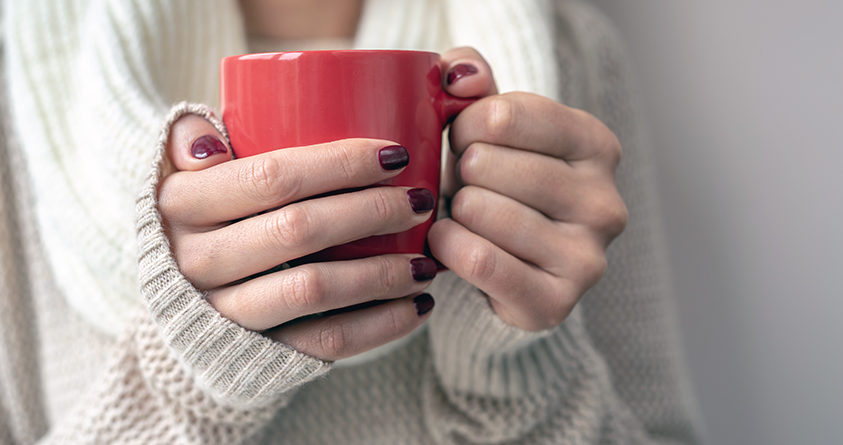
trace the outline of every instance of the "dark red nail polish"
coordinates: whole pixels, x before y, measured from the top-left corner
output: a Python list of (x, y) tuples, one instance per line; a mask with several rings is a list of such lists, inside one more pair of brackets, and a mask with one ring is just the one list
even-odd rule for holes
[(227, 148), (223, 142), (217, 137), (210, 135), (204, 135), (196, 139), (195, 139), (191, 146), (191, 154), (194, 158), (202, 160), (219, 153), (227, 153)]
[(446, 81), (448, 85), (450, 85), (461, 78), (469, 76), (478, 73), (478, 68), (471, 64), (458, 64), (451, 68), (448, 72), (446, 77)]
[(378, 151), (378, 159), (380, 164), (384, 170), (397, 170), (409, 164), (409, 154), (405, 147), (398, 145), (384, 147)]
[(433, 195), (429, 190), (422, 188), (416, 188), (406, 191), (412, 210), (416, 213), (424, 213), (433, 209), (435, 204)]
[(433, 298), (430, 294), (426, 293), (419, 295), (413, 299), (413, 303), (416, 311), (419, 316), (421, 316), (429, 312), (434, 308), (435, 302)]
[(423, 257), (411, 259), (410, 262), (410, 266), (411, 274), (414, 280), (419, 282), (428, 281), (434, 278), (437, 272), (437, 265), (435, 261), (429, 258)]

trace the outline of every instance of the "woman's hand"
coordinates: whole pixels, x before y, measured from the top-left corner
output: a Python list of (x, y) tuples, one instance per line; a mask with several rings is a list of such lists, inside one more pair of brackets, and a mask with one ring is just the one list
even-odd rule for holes
[[(428, 294), (419, 294), (429, 285), (437, 270), (434, 261), (417, 255), (385, 255), (350, 261), (306, 264), (255, 276), (290, 260), (356, 239), (406, 230), (428, 219), (433, 205), (430, 191), (397, 187), (379, 187), (315, 198), (326, 193), (371, 185), (399, 174), (408, 162), (407, 150), (388, 140), (350, 139), (324, 144), (273, 151), (253, 157), (231, 160), (230, 150), (212, 125), (200, 117), (187, 115), (174, 124), (168, 143), (169, 173), (159, 185), (159, 207), (179, 269), (197, 288), (206, 292), (208, 301), (224, 316), (246, 328), (261, 332), (298, 350), (324, 360), (334, 360), (354, 355), (408, 334), (424, 321), (434, 302)], [(374, 300), (390, 300), (380, 304), (289, 322), (307, 316), (361, 304)]]
[(592, 115), (534, 94), (516, 93), (497, 95), (494, 81), (487, 63), (473, 49), (461, 48), (447, 53), (444, 58), (450, 74), (447, 89), (453, 94), (464, 97), (487, 96), (468, 107), (453, 122), (450, 135), (451, 149), (458, 158), (455, 168), (458, 188), (451, 202), (451, 219), (440, 220), (433, 225), (428, 238), (433, 255), (447, 267), (485, 293), (498, 316), (508, 324), (530, 331), (552, 328), (564, 320), (584, 293), (598, 281), (606, 268), (606, 247), (624, 228), (629, 214), (615, 186), (614, 174), (621, 156), (621, 146), (613, 133)]

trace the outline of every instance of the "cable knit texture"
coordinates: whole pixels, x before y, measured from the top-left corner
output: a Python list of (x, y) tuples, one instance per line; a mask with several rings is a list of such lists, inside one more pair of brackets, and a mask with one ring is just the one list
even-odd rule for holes
[(433, 0), (368, 0), (355, 46), (442, 50), (452, 45), (475, 45), (488, 58), (502, 91), (521, 89), (540, 93), (595, 113), (617, 133), (626, 150), (617, 182), (631, 213), (630, 226), (609, 251), (609, 272), (559, 328), (534, 334), (505, 325), (494, 313), (482, 293), (449, 272), (439, 275), (430, 289), (439, 303), (423, 331), (387, 354), (355, 366), (337, 368), (240, 327), (219, 315), (178, 271), (156, 207), (165, 144), (173, 121), (186, 113), (201, 115), (225, 134), (225, 128), (210, 111), (216, 101), (217, 65), (220, 56), (245, 52), (246, 45), (236, 1), (36, 0), (4, 3), (3, 53), (12, 127), (4, 131), (0, 183), (0, 443), (193, 443), (424, 444), (695, 443), (695, 417), (680, 363), (647, 153), (636, 128), (626, 84), (627, 74), (618, 39), (602, 16), (581, 1)]

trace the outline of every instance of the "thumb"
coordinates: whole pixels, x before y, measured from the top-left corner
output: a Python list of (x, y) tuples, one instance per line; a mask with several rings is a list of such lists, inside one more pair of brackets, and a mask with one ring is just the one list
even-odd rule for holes
[(497, 87), (490, 67), (483, 57), (472, 47), (460, 47), (445, 52), (441, 57), (442, 70), (444, 74), (443, 85), (447, 92), (457, 97), (482, 97), (497, 94)]
[(211, 123), (199, 116), (191, 114), (187, 114), (178, 119), (172, 126), (167, 145), (167, 155), (175, 171), (196, 171), (205, 169), (232, 159), (231, 151), (226, 141)]

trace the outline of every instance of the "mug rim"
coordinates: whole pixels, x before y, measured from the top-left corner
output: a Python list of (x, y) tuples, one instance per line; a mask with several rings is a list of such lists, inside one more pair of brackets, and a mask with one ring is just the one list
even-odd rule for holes
[(231, 61), (250, 60), (291, 60), (303, 55), (351, 54), (357, 54), (361, 55), (370, 54), (379, 54), (383, 55), (392, 54), (421, 55), (441, 57), (438, 53), (430, 51), (393, 49), (342, 49), (338, 50), (312, 50), (268, 52), (248, 53), (222, 57), (223, 62)]

